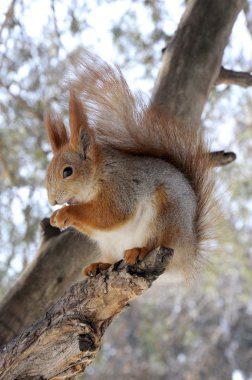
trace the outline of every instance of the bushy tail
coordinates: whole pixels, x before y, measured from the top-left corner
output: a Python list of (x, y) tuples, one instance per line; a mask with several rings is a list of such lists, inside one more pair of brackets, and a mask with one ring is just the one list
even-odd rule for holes
[(195, 224), (195, 232), (200, 252), (204, 242), (211, 237), (213, 212), (213, 180), (210, 172), (211, 166), (210, 158), (207, 147), (204, 143), (200, 128), (180, 125), (170, 119), (169, 115), (144, 101), (141, 96), (133, 96), (119, 68), (111, 66), (96, 56), (85, 51), (83, 54), (74, 59), (73, 67), (70, 72), (68, 83), (72, 91), (74, 91), (81, 101), (88, 118), (89, 126), (93, 128), (96, 139), (99, 144), (111, 146), (116, 149), (134, 154), (161, 157), (172, 163), (189, 181), (197, 197), (197, 210)]

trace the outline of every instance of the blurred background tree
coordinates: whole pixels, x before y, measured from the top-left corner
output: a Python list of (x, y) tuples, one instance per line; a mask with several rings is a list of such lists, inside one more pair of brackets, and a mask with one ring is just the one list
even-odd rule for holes
[[(108, 0), (87, 1), (82, 4), (75, 0), (62, 1), (52, 0), (13, 0), (1, 5), (0, 26), (0, 197), (0, 295), (4, 294), (34, 255), (39, 242), (39, 221), (50, 214), (44, 185), (45, 171), (51, 153), (43, 126), (44, 111), (50, 106), (59, 107), (63, 100), (59, 84), (67, 71), (67, 61), (73, 51), (84, 47), (119, 65), (132, 88), (150, 94), (161, 60), (161, 51), (175, 30), (185, 6), (184, 1), (169, 4), (163, 0), (138, 0), (134, 1)], [(251, 152), (252, 90), (222, 85), (214, 89), (205, 108), (203, 123), (214, 148), (227, 148), (237, 152), (238, 158), (234, 164), (217, 170), (218, 184), (222, 210), (225, 217), (208, 266), (196, 283), (188, 284), (175, 283), (164, 279), (154, 286), (149, 293), (133, 304), (107, 333), (103, 349), (95, 364), (87, 372), (85, 379), (162, 379), (185, 379), (189, 380), (206, 379), (252, 379), (252, 236), (251, 232), (252, 220), (251, 184), (252, 162)], [(247, 1), (244, 13), (239, 16), (224, 57), (224, 66), (237, 70), (251, 71), (252, 43), (252, 1)]]

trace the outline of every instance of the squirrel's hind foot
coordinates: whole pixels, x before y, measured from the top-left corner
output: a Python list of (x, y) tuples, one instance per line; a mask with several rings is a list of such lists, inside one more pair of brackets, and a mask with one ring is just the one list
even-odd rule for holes
[(94, 263), (93, 263), (85, 267), (84, 267), (82, 271), (85, 276), (93, 277), (97, 275), (103, 271), (109, 268), (112, 264), (108, 263), (98, 262)]
[(130, 265), (134, 265), (134, 264), (138, 262), (136, 261), (143, 260), (145, 257), (150, 251), (147, 247), (142, 247), (140, 249), (139, 247), (130, 249), (124, 251), (124, 260), (126, 264)]

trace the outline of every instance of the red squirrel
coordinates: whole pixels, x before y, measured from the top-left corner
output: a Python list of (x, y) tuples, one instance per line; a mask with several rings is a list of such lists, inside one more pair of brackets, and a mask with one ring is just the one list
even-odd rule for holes
[(47, 169), (47, 184), (48, 198), (51, 205), (65, 205), (53, 213), (50, 220), (52, 225), (61, 228), (72, 226), (98, 243), (101, 254), (101, 261), (91, 264), (83, 270), (86, 275), (93, 276), (122, 258), (130, 265), (144, 258), (150, 251), (159, 246), (173, 248), (174, 254), (169, 269), (177, 270), (187, 277), (194, 273), (202, 259), (202, 249), (205, 242), (209, 237), (212, 227), (213, 185), (212, 167), (209, 152), (203, 140), (201, 129), (177, 124), (162, 110), (151, 104), (147, 104), (139, 97), (133, 96), (119, 68), (111, 66), (96, 56), (86, 52), (76, 64), (70, 80), (69, 88), (70, 92), (69, 113), (70, 135), (60, 117), (50, 112), (46, 118), (46, 128), (54, 156)]

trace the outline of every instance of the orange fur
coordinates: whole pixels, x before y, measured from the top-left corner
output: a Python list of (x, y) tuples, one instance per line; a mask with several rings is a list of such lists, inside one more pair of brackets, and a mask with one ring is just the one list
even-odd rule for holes
[(60, 209), (54, 212), (51, 217), (51, 224), (59, 227), (60, 228), (65, 228), (70, 226), (74, 226), (87, 235), (92, 236), (92, 232), (95, 230), (105, 230), (109, 231), (117, 228), (129, 220), (132, 215), (126, 215), (120, 212), (114, 207), (112, 198), (113, 194), (112, 190), (105, 193), (103, 191), (92, 201), (85, 203), (67, 206)]

